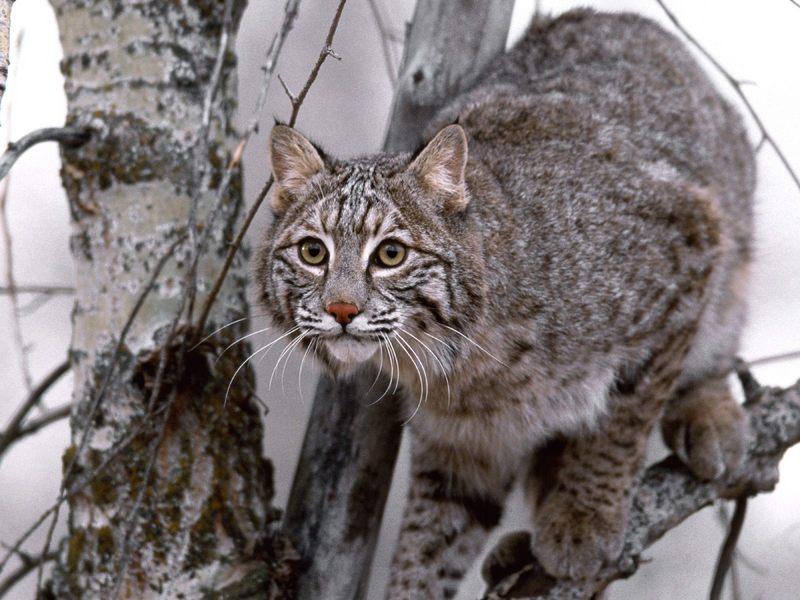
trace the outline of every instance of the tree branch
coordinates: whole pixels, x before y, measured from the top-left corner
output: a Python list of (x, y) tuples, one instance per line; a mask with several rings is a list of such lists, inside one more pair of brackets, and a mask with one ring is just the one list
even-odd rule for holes
[(758, 386), (748, 370), (740, 370), (739, 375), (746, 394), (745, 409), (750, 423), (750, 439), (746, 458), (740, 469), (720, 480), (703, 482), (695, 479), (674, 455), (646, 469), (633, 502), (623, 552), (617, 560), (603, 569), (596, 579), (586, 582), (556, 580), (545, 574), (534, 558), (522, 569), (498, 582), (491, 581), (485, 600), (520, 598), (544, 600), (587, 599), (604, 590), (612, 581), (629, 576), (636, 571), (645, 549), (692, 514), (720, 499), (740, 498), (772, 490), (778, 480), (778, 464), (785, 451), (800, 441), (800, 381), (790, 388), (782, 389)]
[(736, 499), (734, 514), (730, 522), (727, 534), (719, 555), (710, 593), (709, 600), (720, 600), (726, 575), (732, 566), (735, 556), (736, 545), (744, 523), (748, 501), (747, 497), (740, 497)]
[(33, 146), (42, 142), (55, 141), (70, 147), (78, 147), (88, 141), (92, 132), (86, 127), (72, 127), (66, 126), (55, 128), (43, 128), (32, 132), (24, 136), (17, 141), (9, 144), (5, 152), (0, 159), (0, 180), (5, 177), (15, 162), (28, 150)]
[(15, 285), (13, 289), (7, 286), (0, 286), (0, 295), (21, 294), (54, 295), (72, 295), (76, 292), (74, 287), (66, 286), (29, 285)]
[(460, 3), (419, 0), (415, 9), (413, 25), (409, 30), (384, 148), (391, 150), (413, 150), (423, 142), (423, 127), (448, 100), (471, 86), (491, 60), (504, 51), (513, 5), (511, 0), (495, 0), (475, 3), (467, 9)]
[(18, 553), (22, 560), (22, 564), (15, 570), (8, 574), (8, 576), (0, 582), (0, 598), (2, 598), (18, 583), (31, 572), (39, 566), (56, 559), (58, 554), (54, 551), (44, 555), (35, 557), (31, 557), (24, 554)]
[(14, 443), (33, 431), (25, 431), (29, 428), (22, 426), (24, 420), (34, 406), (39, 403), (44, 394), (69, 370), (70, 366), (69, 361), (65, 360), (49, 373), (31, 392), (14, 415), (0, 436), (0, 460), (5, 451)]

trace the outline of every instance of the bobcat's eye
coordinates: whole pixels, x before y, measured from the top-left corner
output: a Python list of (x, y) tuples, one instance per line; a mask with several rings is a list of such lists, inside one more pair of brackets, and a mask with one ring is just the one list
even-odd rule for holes
[(385, 241), (380, 244), (375, 255), (375, 260), (378, 265), (385, 267), (398, 267), (403, 261), (406, 254), (406, 250), (405, 246), (398, 242), (394, 241)]
[(299, 252), (301, 259), (308, 264), (315, 266), (323, 264), (327, 259), (328, 253), (326, 248), (322, 241), (314, 238), (307, 238), (300, 243)]

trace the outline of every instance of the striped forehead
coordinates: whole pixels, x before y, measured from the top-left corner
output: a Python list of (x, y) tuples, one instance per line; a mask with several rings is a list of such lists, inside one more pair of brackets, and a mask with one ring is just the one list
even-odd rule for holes
[(336, 237), (365, 237), (377, 234), (383, 227), (385, 221), (394, 221), (395, 210), (387, 198), (385, 191), (381, 190), (376, 184), (373, 168), (353, 168), (343, 173), (335, 192), (320, 205), (319, 219), (322, 230)]

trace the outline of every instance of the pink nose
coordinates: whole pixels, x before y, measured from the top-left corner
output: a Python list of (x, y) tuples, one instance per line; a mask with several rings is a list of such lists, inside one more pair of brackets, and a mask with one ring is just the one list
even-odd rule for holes
[(349, 324), (352, 318), (360, 312), (356, 305), (348, 303), (332, 303), (327, 306), (327, 312), (334, 316), (339, 324), (345, 325)]

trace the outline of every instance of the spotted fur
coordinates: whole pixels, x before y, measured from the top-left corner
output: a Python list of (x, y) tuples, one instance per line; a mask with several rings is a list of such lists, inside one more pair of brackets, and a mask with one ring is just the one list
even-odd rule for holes
[[(380, 155), (344, 161), (330, 158), (294, 130), (278, 125), (271, 135), (275, 218), (256, 257), (255, 279), (262, 302), (277, 323), (302, 341), (333, 374), (343, 374), (370, 360), (403, 389), (405, 417), (413, 432), (412, 483), (388, 592), (390, 598), (452, 598), (459, 581), (502, 513), (502, 505), (513, 480), (524, 471), (533, 509), (532, 551), (552, 575), (587, 578), (618, 554), (632, 490), (643, 461), (645, 441), (667, 406), (664, 436), (699, 477), (716, 477), (740, 460), (744, 433), (742, 414), (722, 381), (736, 349), (744, 314), (744, 292), (752, 229), (753, 155), (738, 117), (716, 92), (681, 44), (650, 21), (630, 14), (608, 15), (582, 10), (537, 23), (517, 47), (491, 65), (471, 91), (455, 98), (429, 126), (434, 139), (418, 154)], [(398, 267), (381, 266), (374, 253), (387, 239), (406, 248), (406, 257)], [(327, 262), (315, 267), (304, 262), (297, 248), (311, 237), (327, 247)], [(325, 310), (330, 303), (351, 304), (360, 312), (345, 326)]]

